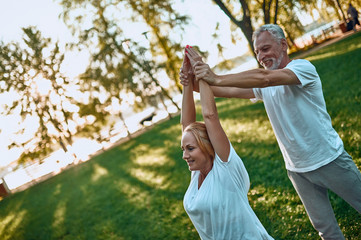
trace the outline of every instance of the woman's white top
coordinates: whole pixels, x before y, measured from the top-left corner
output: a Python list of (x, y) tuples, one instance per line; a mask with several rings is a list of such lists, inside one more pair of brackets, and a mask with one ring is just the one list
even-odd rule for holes
[(227, 239), (231, 240), (250, 239), (254, 240), (263, 239), (273, 239), (264, 228), (249, 204), (247, 195), (250, 185), (249, 177), (242, 161), (231, 145), (229, 157), (227, 162), (223, 162), (217, 154), (215, 157), (213, 167), (206, 177), (199, 189), (198, 188), (199, 171), (192, 171), (190, 184), (185, 194), (183, 203), (186, 211), (199, 234), (201, 239), (225, 240)]

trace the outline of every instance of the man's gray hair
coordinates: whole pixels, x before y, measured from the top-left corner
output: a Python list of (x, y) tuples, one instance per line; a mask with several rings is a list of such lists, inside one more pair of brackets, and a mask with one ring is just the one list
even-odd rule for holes
[(280, 43), (281, 41), (281, 39), (286, 39), (286, 38), (282, 29), (279, 25), (275, 24), (267, 24), (262, 26), (255, 31), (254, 32), (252, 36), (252, 41), (254, 41), (260, 34), (261, 33), (266, 31), (270, 33), (275, 39), (276, 41)]

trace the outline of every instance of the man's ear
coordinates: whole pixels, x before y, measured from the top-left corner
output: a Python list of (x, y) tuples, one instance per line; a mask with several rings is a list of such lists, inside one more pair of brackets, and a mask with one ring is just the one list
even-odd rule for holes
[(287, 51), (288, 47), (288, 44), (286, 39), (281, 39), (282, 50), (285, 51)]

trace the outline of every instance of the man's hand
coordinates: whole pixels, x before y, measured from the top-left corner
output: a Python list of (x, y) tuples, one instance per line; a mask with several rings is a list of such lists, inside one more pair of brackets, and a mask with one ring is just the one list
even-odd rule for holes
[(211, 85), (215, 85), (216, 83), (216, 78), (218, 77), (217, 75), (213, 73), (208, 64), (204, 63), (202, 60), (201, 56), (191, 47), (187, 48), (186, 49), (186, 55), (188, 58), (193, 68), (193, 71), (195, 75), (195, 77), (197, 81), (202, 79)]
[(213, 85), (217, 85), (217, 81), (218, 75), (217, 75), (210, 69), (209, 65), (198, 61), (193, 66), (193, 70), (195, 74), (195, 77), (197, 81), (202, 80), (206, 81), (208, 84)]

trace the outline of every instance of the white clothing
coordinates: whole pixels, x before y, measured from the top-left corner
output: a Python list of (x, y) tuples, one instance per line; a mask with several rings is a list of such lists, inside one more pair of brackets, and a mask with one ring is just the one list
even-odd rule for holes
[(199, 171), (193, 171), (190, 184), (185, 194), (183, 203), (186, 211), (198, 232), (202, 240), (241, 240), (245, 239), (254, 240), (264, 240), (273, 239), (264, 228), (250, 206), (248, 200), (247, 195), (250, 185), (248, 174), (241, 159), (230, 144), (230, 153), (228, 158), (228, 162), (223, 162), (217, 154), (214, 160), (213, 167), (206, 177), (199, 189), (198, 188)]
[(301, 84), (297, 85), (285, 85), (262, 88), (254, 88), (253, 90), (257, 100), (263, 100), (264, 105), (285, 161), (286, 169), (295, 172), (308, 172), (319, 168), (329, 163), (338, 157), (344, 149), (342, 140), (332, 126), (331, 119), (327, 112), (322, 90), (321, 82), (318, 74), (315, 68), (309, 61), (302, 59), (298, 59), (290, 62), (285, 68), (290, 69), (298, 78)]

